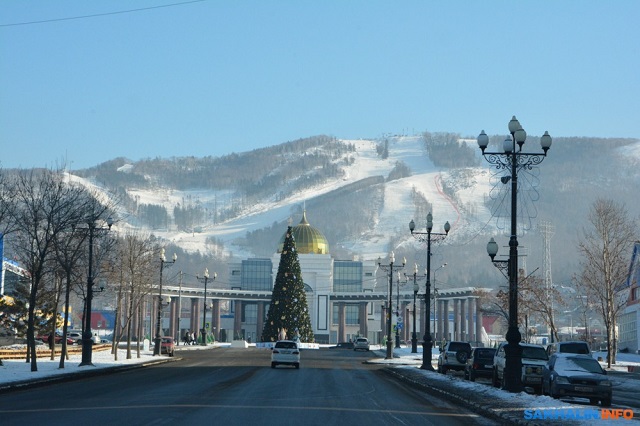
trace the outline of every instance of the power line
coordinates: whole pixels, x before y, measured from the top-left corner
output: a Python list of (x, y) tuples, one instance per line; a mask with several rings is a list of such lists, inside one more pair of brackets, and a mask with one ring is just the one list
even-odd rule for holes
[(102, 13), (97, 14), (85, 15), (71, 17), (59, 18), (35, 21), (31, 21), (5, 24), (0, 24), (0, 27), (20, 26), (56, 22), (91, 18), (121, 14), (138, 12), (162, 8), (178, 6), (194, 3), (203, 2), (208, 0), (192, 0), (178, 3), (174, 3), (149, 7)]

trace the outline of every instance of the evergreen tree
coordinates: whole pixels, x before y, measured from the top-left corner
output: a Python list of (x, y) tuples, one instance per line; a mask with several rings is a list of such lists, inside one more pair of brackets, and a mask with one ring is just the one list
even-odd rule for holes
[(266, 342), (278, 340), (279, 332), (284, 329), (289, 340), (299, 336), (301, 342), (314, 342), (313, 334), (299, 261), (291, 226), (289, 226), (286, 234), (274, 287), (265, 325), (262, 334), (262, 341)]

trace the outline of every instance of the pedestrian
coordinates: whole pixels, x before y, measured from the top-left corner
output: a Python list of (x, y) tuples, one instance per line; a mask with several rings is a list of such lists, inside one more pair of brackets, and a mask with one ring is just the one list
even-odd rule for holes
[(190, 333), (187, 331), (186, 331), (183, 338), (183, 343), (184, 345), (188, 345), (190, 342)]
[(191, 331), (190, 340), (191, 345), (195, 345), (196, 343), (195, 333)]

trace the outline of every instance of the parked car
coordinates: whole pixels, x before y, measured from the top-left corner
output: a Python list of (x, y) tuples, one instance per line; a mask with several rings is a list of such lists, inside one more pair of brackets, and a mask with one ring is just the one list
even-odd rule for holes
[(473, 382), (478, 377), (484, 377), (491, 378), (493, 371), (493, 362), (496, 351), (496, 348), (473, 348), (470, 356), (467, 361), (464, 372), (464, 378)]
[[(532, 388), (537, 395), (542, 393), (542, 383), (543, 371), (549, 359), (545, 349), (539, 345), (520, 343), (522, 350), (522, 374), (521, 379), (524, 386)], [(504, 373), (506, 362), (505, 346), (509, 343), (504, 342), (499, 345), (494, 358), (494, 366), (492, 378), (492, 386), (499, 387), (504, 384)]]
[(161, 338), (161, 348), (160, 353), (163, 354), (167, 354), (171, 357), (175, 356), (174, 355), (175, 347), (175, 343), (173, 338), (171, 337), (165, 336)]
[[(36, 340), (40, 340), (44, 343), (49, 345), (49, 334), (43, 334), (35, 337)], [(54, 338), (55, 345), (56, 344), (62, 344), (62, 340), (63, 338), (61, 334), (56, 332)], [(69, 345), (74, 343), (73, 339), (67, 338), (67, 344)]]
[(557, 353), (569, 353), (576, 354), (591, 355), (591, 351), (589, 346), (587, 342), (581, 341), (567, 341), (563, 342), (556, 342), (551, 344), (547, 346), (546, 352), (550, 356)]
[(472, 350), (470, 343), (457, 341), (446, 342), (445, 346), (440, 348), (440, 354), (438, 358), (438, 363), (437, 370), (439, 373), (446, 374), (448, 370), (463, 371), (465, 367)]
[[(73, 344), (82, 345), (83, 343), (83, 336), (81, 332), (68, 332), (67, 334), (67, 338), (68, 344)], [(101, 338), (96, 334), (98, 333), (93, 333), (93, 334), (92, 338), (91, 336), (92, 344), (100, 344), (101, 342)]]
[(356, 338), (356, 339), (354, 343), (354, 351), (362, 350), (366, 351), (370, 351), (370, 346), (369, 342), (367, 338), (360, 337)]
[(588, 398), (591, 404), (596, 404), (600, 401), (603, 406), (607, 407), (611, 405), (612, 395), (612, 384), (599, 362), (589, 355), (573, 354), (553, 354), (543, 372), (543, 392), (555, 398), (568, 396), (575, 397)]
[(101, 339), (98, 335), (97, 333), (93, 333), (92, 340), (92, 344), (99, 344), (101, 343)]
[(80, 345), (82, 344), (82, 334), (83, 333), (74, 331), (72, 332), (68, 332), (67, 335), (68, 338), (73, 340), (73, 343)]
[(274, 368), (278, 365), (291, 365), (298, 369), (300, 368), (300, 350), (296, 341), (288, 340), (281, 340), (274, 343), (271, 354), (271, 368)]

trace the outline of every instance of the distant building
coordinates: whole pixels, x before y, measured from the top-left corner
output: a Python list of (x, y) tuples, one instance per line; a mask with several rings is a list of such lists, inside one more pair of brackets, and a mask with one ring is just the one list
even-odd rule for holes
[(629, 270), (629, 272), (626, 284), (628, 291), (626, 306), (618, 321), (618, 349), (635, 353), (639, 353), (640, 330), (638, 326), (640, 319), (640, 242), (635, 242)]
[[(367, 292), (372, 293), (375, 287), (375, 273), (377, 266), (374, 262), (364, 262), (356, 260), (336, 260), (330, 255), (329, 244), (322, 232), (309, 223), (305, 211), (298, 225), (291, 227), (297, 250), (309, 307), (313, 330), (316, 341), (328, 343), (351, 339), (355, 335), (366, 335), (373, 341), (377, 341), (380, 319), (374, 317), (373, 305), (364, 300), (358, 300), (357, 296)], [(285, 237), (284, 233), (272, 258), (252, 258), (228, 265), (231, 290), (272, 291)], [(244, 301), (242, 305), (241, 319), (245, 336), (253, 341), (260, 340), (262, 324), (258, 319), (258, 311), (267, 312), (267, 307), (259, 307), (260, 302)], [(338, 295), (351, 295), (351, 301), (347, 300), (338, 302)]]

